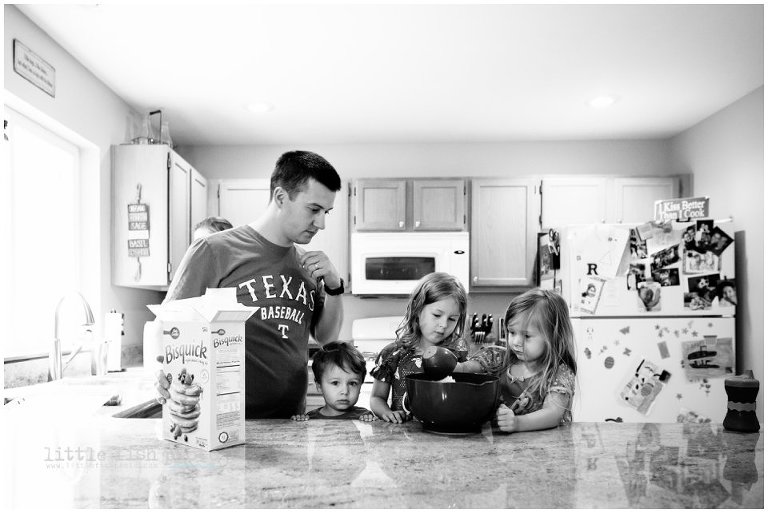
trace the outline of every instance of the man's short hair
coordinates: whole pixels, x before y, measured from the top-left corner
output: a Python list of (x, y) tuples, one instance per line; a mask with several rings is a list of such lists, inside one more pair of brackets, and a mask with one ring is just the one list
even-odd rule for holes
[(366, 373), (366, 367), (365, 360), (362, 354), (350, 343), (339, 341), (334, 341), (323, 345), (313, 356), (312, 370), (317, 383), (321, 382), (324, 371), (329, 365), (333, 364), (348, 372), (351, 372), (361, 377), (361, 381), (364, 380)]
[(292, 201), (296, 194), (301, 191), (307, 182), (311, 178), (320, 183), (330, 190), (336, 192), (341, 189), (341, 180), (334, 167), (323, 157), (313, 152), (296, 150), (287, 152), (280, 156), (276, 163), (275, 168), (270, 179), (270, 198), (274, 193), (275, 188), (279, 186), (285, 189)]

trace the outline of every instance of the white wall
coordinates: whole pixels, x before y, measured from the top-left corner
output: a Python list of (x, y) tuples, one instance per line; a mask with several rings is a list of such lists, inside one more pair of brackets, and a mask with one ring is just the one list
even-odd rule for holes
[[(125, 344), (137, 346), (141, 344), (143, 323), (153, 317), (144, 305), (162, 300), (162, 295), (152, 292), (111, 286), (111, 251), (110, 146), (126, 141), (131, 108), (14, 6), (4, 5), (4, 87), (6, 92), (4, 100), (26, 105), (27, 114), (52, 124), (64, 135), (83, 148), (85, 164), (84, 173), (88, 207), (83, 245), (86, 252), (81, 271), (85, 280), (84, 295), (91, 304), (100, 331), (104, 313), (112, 308), (125, 313)], [(54, 67), (56, 71), (56, 90), (54, 99), (13, 71), (13, 41), (15, 37)], [(47, 251), (44, 235), (37, 250)], [(51, 219), (50, 229), (55, 229), (55, 219)]]
[(178, 151), (208, 179), (237, 178), (268, 178), (279, 155), (288, 150), (300, 149), (314, 151), (322, 155), (332, 163), (343, 179), (396, 176), (498, 176), (560, 174), (669, 175), (670, 171), (667, 161), (667, 142), (658, 140), (615, 141), (531, 142), (440, 144), (381, 144), (269, 146), (201, 146), (179, 147)]
[(763, 420), (764, 372), (764, 202), (765, 198), (764, 179), (764, 86), (709, 117), (671, 140), (670, 163), (674, 172), (693, 174), (693, 189), (696, 196), (710, 196), (710, 214), (716, 218), (733, 217), (736, 236), (738, 306), (736, 315), (737, 361), (737, 373), (751, 368), (763, 387), (758, 398), (758, 416)]

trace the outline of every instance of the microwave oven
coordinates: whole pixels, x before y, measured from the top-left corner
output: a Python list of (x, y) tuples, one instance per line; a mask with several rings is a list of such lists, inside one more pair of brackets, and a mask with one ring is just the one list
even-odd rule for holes
[(446, 272), (456, 277), (468, 291), (469, 285), (469, 232), (352, 232), (350, 246), (351, 293), (357, 295), (409, 295), (419, 280), (427, 274), (437, 271)]

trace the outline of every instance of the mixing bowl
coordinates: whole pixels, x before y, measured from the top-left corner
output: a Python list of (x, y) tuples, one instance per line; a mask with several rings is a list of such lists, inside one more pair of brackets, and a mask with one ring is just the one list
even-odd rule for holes
[(442, 434), (467, 434), (479, 432), (483, 424), (492, 419), (497, 408), (499, 393), (499, 382), (497, 377), (485, 374), (465, 373), (455, 373), (451, 376), (455, 382), (445, 382), (435, 381), (424, 373), (406, 376), (406, 395), (404, 402), (406, 409), (412, 413), (415, 418), (421, 422), (426, 431)]

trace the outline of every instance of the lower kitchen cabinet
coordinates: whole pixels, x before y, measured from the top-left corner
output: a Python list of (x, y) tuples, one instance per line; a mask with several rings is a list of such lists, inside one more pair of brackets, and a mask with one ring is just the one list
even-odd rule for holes
[(534, 276), (539, 207), (539, 197), (536, 191), (537, 180), (530, 178), (500, 178), (498, 179), (472, 179), (471, 186), (470, 276), (470, 287), (525, 287), (534, 285)]

